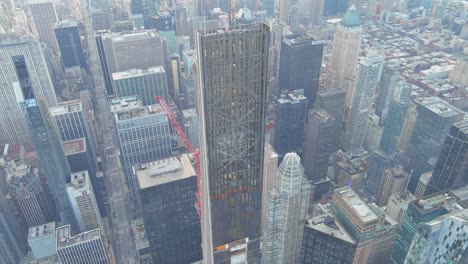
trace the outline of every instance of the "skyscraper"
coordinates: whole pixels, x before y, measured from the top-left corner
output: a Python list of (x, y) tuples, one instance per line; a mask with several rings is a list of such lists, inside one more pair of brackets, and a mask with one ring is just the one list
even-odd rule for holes
[(41, 41), (47, 44), (47, 45), (55, 55), (58, 51), (57, 42), (54, 33), (54, 27), (57, 22), (57, 17), (54, 5), (52, 0), (28, 0), (27, 2), (31, 13), (34, 24), (38, 34)]
[[(0, 36), (0, 57), (4, 58), (0, 63), (0, 68), (4, 69), (0, 74), (0, 82), (5, 85), (0, 86), (0, 90), (3, 95), (0, 100), (0, 144), (6, 144), (14, 142), (19, 142), (23, 144), (27, 150), (32, 150), (32, 144), (27, 123), (26, 118), (19, 104), (17, 103), (15, 90), (21, 91), (21, 86), (22, 80), (26, 75), (32, 83), (30, 87), (35, 96), (43, 96), (48, 99), (49, 106), (53, 106), (57, 104), (55, 93), (46, 63), (40, 45), (31, 38), (5, 34)], [(19, 60), (23, 62), (16, 62)]]
[(63, 222), (68, 223), (75, 223), (70, 211), (70, 205), (66, 193), (65, 186), (70, 176), (70, 170), (61, 143), (59, 133), (49, 110), (49, 106), (43, 95), (37, 95), (33, 89), (34, 85), (31, 80), (33, 76), (29, 74), (30, 66), (27, 59), (23, 56), (15, 56), (13, 60), (19, 83), (15, 87), (16, 102), (23, 108), (29, 127), (33, 142), (43, 169), (48, 181), (48, 185), (57, 206)]
[(88, 114), (84, 108), (82, 103), (78, 101), (66, 101), (60, 103), (60, 105), (50, 108), (51, 113), (54, 119), (58, 129), (60, 136), (62, 142), (84, 138), (91, 142), (90, 127), (87, 122), (86, 115)]
[[(260, 256), (261, 201), (263, 166), (264, 132), (266, 105), (269, 35), (269, 27), (263, 24), (254, 24), (236, 28), (207, 31), (199, 31), (197, 39), (199, 74), (201, 134), (200, 148), (201, 152), (200, 159), (202, 183), (202, 228), (204, 262), (219, 263), (240, 257), (248, 261), (255, 261)], [(237, 251), (231, 251), (234, 246), (244, 249)]]
[(380, 80), (380, 84), (377, 97), (376, 98), (376, 102), (375, 106), (376, 110), (376, 114), (381, 118), (381, 125), (385, 121), (390, 100), (393, 98), (393, 94), (398, 82), (400, 78), (400, 75), (398, 71), (396, 66), (386, 64), (383, 68), (382, 73)]
[(187, 263), (193, 263), (202, 259), (200, 220), (195, 206), (197, 198), (197, 181), (195, 171), (187, 154), (181, 156), (139, 164), (135, 166), (135, 171), (138, 182), (139, 192), (141, 203), (141, 209), (145, 226), (146, 236), (149, 242), (154, 263), (166, 263), (170, 264)]
[(45, 189), (40, 180), (37, 168), (33, 168), (25, 165), (20, 165), (15, 170), (15, 171), (8, 175), (8, 193), (7, 198), (16, 216), (23, 226), (27, 228), (47, 223), (55, 219), (55, 208), (52, 208), (48, 200), (48, 194)]
[(287, 153), (278, 169), (278, 175), (279, 185), (272, 189), (268, 190), (267, 195), (265, 223), (263, 227), (263, 240), (262, 263), (268, 264), (272, 263), (283, 264), (289, 264), (298, 263), (300, 256), (302, 238), (304, 227), (307, 217), (311, 187), (305, 175), (299, 156), (294, 153)]
[(277, 100), (276, 119), (276, 124), (274, 146), (276, 151), (282, 159), (287, 152), (294, 152), (302, 154), (302, 150), (304, 139), (304, 128), (307, 117), (308, 101), (306, 97), (302, 94), (303, 90), (295, 90), (289, 93), (285, 93)]
[(324, 110), (317, 110), (313, 109), (308, 112), (307, 124), (305, 129), (306, 133), (304, 143), (304, 156), (303, 161), (306, 177), (313, 182), (317, 182), (323, 179), (327, 176), (328, 166), (330, 156), (333, 152), (338, 150), (341, 132), (341, 126), (334, 117)]
[(279, 20), (285, 23), (286, 24), (290, 24), (289, 21), (289, 11), (290, 7), (289, 4), (289, 0), (282, 0), (284, 1), (279, 1)]
[(427, 195), (457, 186), (465, 186), (468, 182), (468, 121), (462, 121), (452, 125), (443, 145), (442, 149), (425, 192), (425, 195)]
[(155, 96), (160, 96), (167, 100), (169, 99), (166, 72), (162, 66), (158, 66), (156, 67), (152, 67), (145, 69), (131, 69), (126, 71), (113, 73), (112, 75), (116, 97), (139, 96), (144, 106), (156, 104)]
[(349, 121), (346, 127), (344, 138), (343, 146), (345, 150), (352, 153), (356, 153), (362, 151), (363, 144), (369, 120), (369, 115), (372, 105), (378, 80), (379, 80), (382, 68), (384, 58), (372, 49), (365, 58), (360, 61), (357, 67), (357, 74), (355, 82), (355, 88), (353, 89), (352, 102), (349, 114)]
[[(267, 191), (279, 185), (279, 181), (277, 176), (278, 160), (278, 154), (275, 152), (273, 147), (269, 144), (265, 144), (264, 152), (263, 171), (263, 179), (262, 194), (262, 198), (265, 198), (267, 195)], [(264, 226), (267, 208), (266, 199), (262, 199), (262, 226)]]
[(111, 101), (111, 111), (114, 113), (123, 165), (128, 181), (132, 196), (132, 201), (135, 209), (139, 208), (138, 186), (132, 166), (142, 163), (147, 162), (169, 156), (171, 153), (171, 137), (168, 118), (159, 105), (142, 106), (141, 102), (134, 97), (124, 97), (126, 98), (115, 99)]
[(397, 167), (386, 169), (383, 174), (377, 197), (377, 204), (382, 207), (387, 205), (388, 200), (391, 195), (396, 193), (400, 193), (405, 191), (409, 178), (409, 174), (403, 170), (403, 166), (397, 166)]
[(67, 193), (71, 204), (72, 210), (74, 215), (77, 220), (78, 227), (81, 232), (89, 231), (94, 229), (102, 227), (101, 217), (96, 199), (89, 176), (87, 171), (80, 171), (82, 172), (72, 173), (71, 176), (71, 180), (67, 187)]
[(93, 230), (76, 234), (75, 236), (72, 236), (70, 225), (58, 227), (56, 231), (57, 239), (57, 253), (61, 262), (61, 263), (74, 264), (90, 263), (97, 264), (110, 264), (107, 250), (102, 237), (100, 229)]
[(62, 59), (63, 64), (65, 68), (77, 66), (82, 68), (87, 69), (86, 61), (84, 51), (81, 42), (80, 34), (77, 22), (75, 21), (60, 21), (56, 26), (54, 30), (60, 52)]
[(415, 126), (406, 151), (407, 160), (405, 166), (408, 171), (414, 170), (407, 189), (414, 193), (420, 177), (422, 173), (427, 172), (433, 169), (441, 150), (441, 146), (446, 135), (447, 135), (452, 124), (460, 121), (463, 117), (463, 112), (438, 97), (431, 97), (419, 100), (417, 109), (418, 113)]
[(282, 38), (279, 73), (278, 95), (279, 94), (286, 90), (304, 90), (304, 95), (309, 101), (309, 108), (312, 108), (312, 104), (314, 103), (319, 85), (319, 80), (321, 68), (324, 41), (311, 34), (304, 34), (302, 35), (287, 35)]
[(35, 258), (38, 259), (49, 257), (57, 254), (56, 247), (57, 243), (56, 238), (56, 222), (48, 222), (50, 223), (43, 224), (29, 228), (28, 235), (28, 244)]
[(355, 6), (353, 4), (347, 11), (337, 28), (334, 39), (331, 57), (328, 65), (327, 66), (326, 77), (327, 87), (337, 87), (337, 88), (346, 90), (346, 106), (350, 107), (353, 93), (353, 82), (355, 78), (355, 71), (359, 56), (362, 36), (362, 30), (361, 23), (358, 12)]

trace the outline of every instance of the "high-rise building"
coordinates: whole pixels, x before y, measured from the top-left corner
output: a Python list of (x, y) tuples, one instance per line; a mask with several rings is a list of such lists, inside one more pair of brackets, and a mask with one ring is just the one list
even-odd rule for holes
[(92, 186), (89, 176), (87, 171), (80, 171), (82, 172), (72, 173), (71, 176), (71, 180), (67, 187), (67, 193), (71, 204), (72, 210), (74, 215), (77, 220), (78, 227), (81, 232), (89, 231), (94, 229), (102, 227), (101, 217), (94, 192)]
[(53, 1), (54, 0), (28, 0), (27, 3), (28, 4), (32, 19), (30, 23), (34, 21), (35, 28), (41, 41), (47, 44), (54, 54), (57, 54), (58, 50), (57, 42), (54, 33), (54, 27), (58, 21), (57, 16)]
[(64, 102), (61, 102), (60, 105), (50, 108), (51, 113), (54, 119), (56, 124), (62, 141), (67, 141), (79, 139), (84, 138), (91, 142), (90, 127), (87, 121), (87, 113), (80, 101), (68, 101)]
[[(337, 89), (329, 88), (327, 89), (321, 89), (317, 92), (317, 96), (314, 105), (314, 109), (323, 109), (335, 118), (342, 128), (342, 124), (344, 112), (345, 100), (346, 92), (341, 89)], [(341, 139), (341, 132), (340, 137)]]
[(438, 217), (420, 226), (417, 231), (414, 237), (405, 259), (405, 263), (411, 264), (436, 262), (441, 263), (447, 263), (460, 264), (468, 262), (467, 245), (466, 240), (468, 232), (468, 209), (458, 211)]
[(325, 0), (318, 0), (316, 1), (310, 1), (309, 5), (310, 11), (309, 10), (310, 18), (310, 23), (314, 26), (320, 26), (322, 23), (323, 16), (324, 10)]
[(309, 202), (311, 191), (311, 185), (305, 176), (301, 161), (298, 155), (294, 153), (287, 153), (278, 169), (278, 176), (279, 185), (276, 187), (267, 191), (267, 196), (265, 222), (263, 229), (263, 239), (262, 262), (266, 264), (273, 263), (281, 264), (285, 263), (289, 264), (298, 263), (300, 257), (301, 245), (304, 227), (307, 217)]
[(282, 0), (284, 1), (279, 1), (278, 8), (279, 6), (279, 20), (284, 23), (289, 25), (290, 24), (289, 17), (289, 13), (290, 9), (289, 0)]
[(166, 52), (166, 42), (162, 39), (157, 31), (151, 30), (144, 31), (117, 33), (113, 33), (96, 36), (96, 42), (102, 70), (107, 91), (109, 95), (114, 95), (112, 76), (113, 73), (120, 72), (132, 69), (144, 69), (152, 67), (163, 66), (166, 72), (168, 71), (167, 63), (168, 59)]
[(306, 97), (302, 94), (303, 90), (295, 90), (290, 93), (284, 94), (277, 100), (275, 137), (274, 146), (276, 151), (282, 159), (287, 152), (296, 152), (302, 154), (302, 150), (304, 139), (304, 128), (307, 117), (308, 101)]
[(282, 38), (279, 73), (278, 94), (282, 94), (282, 91), (300, 90), (304, 90), (304, 95), (309, 101), (309, 108), (312, 108), (312, 104), (314, 103), (319, 85), (319, 80), (321, 68), (324, 41), (311, 34), (305, 34), (301, 35), (287, 35)]
[(408, 190), (414, 193), (420, 177), (422, 173), (427, 172), (433, 169), (439, 155), (443, 141), (453, 123), (460, 121), (463, 117), (463, 112), (438, 97), (423, 98), (418, 103), (417, 110), (418, 114), (416, 120), (415, 126), (406, 151), (407, 161), (405, 166), (408, 171), (413, 171), (408, 187)]
[(132, 14), (139, 14), (143, 15), (144, 23), (144, 27), (148, 29), (151, 28), (152, 24), (152, 18), (157, 15), (159, 14), (160, 6), (160, 0), (131, 0), (131, 10)]
[(183, 122), (185, 130), (185, 132), (192, 145), (195, 149), (199, 148), (199, 130), (200, 124), (199, 117), (197, 113), (195, 108), (189, 108), (191, 109), (182, 110)]
[(73, 67), (77, 66), (86, 69), (87, 67), (86, 60), (83, 48), (81, 43), (81, 39), (78, 25), (76, 21), (59, 21), (54, 30), (60, 52), (62, 59), (63, 64), (65, 68), (69, 67)]
[(131, 69), (126, 71), (113, 73), (112, 75), (115, 93), (115, 97), (139, 96), (144, 106), (156, 104), (155, 96), (160, 96), (167, 100), (169, 99), (168, 94), (168, 84), (165, 70), (161, 65), (156, 67), (152, 67), (145, 69)]
[(74, 264), (90, 263), (101, 264), (109, 264), (111, 263), (109, 259), (107, 250), (102, 237), (100, 229), (93, 230), (76, 234), (75, 236), (72, 236), (70, 225), (58, 227), (56, 231), (57, 239), (57, 253), (61, 262), (61, 263)]
[(378, 150), (372, 154), (369, 161), (368, 166), (367, 173), (366, 190), (370, 192), (374, 197), (377, 197), (379, 188), (380, 186), (384, 171), (397, 165), (397, 158), (393, 155), (388, 155), (384, 153)]
[(429, 183), (425, 192), (426, 195), (445, 190), (457, 186), (465, 186), (468, 182), (468, 121), (462, 121), (452, 125), (443, 145), (437, 162), (432, 173)]
[(0, 90), (3, 95), (0, 100), (0, 144), (7, 144), (15, 142), (22, 143), (28, 151), (33, 149), (26, 118), (20, 106), (17, 102), (15, 90), (21, 91), (21, 84), (26, 75), (31, 82), (30, 87), (35, 96), (43, 96), (47, 99), (50, 106), (56, 105), (57, 101), (53, 86), (42, 50), (38, 42), (34, 41), (32, 38), (22, 37), (18, 35), (4, 35), (0, 35), (0, 57), (4, 58), (0, 63), (0, 68), (4, 70), (0, 74), (0, 83), (5, 84), (0, 87)]
[(326, 0), (328, 1), (324, 1), (324, 11), (323, 15), (326, 17), (333, 16), (343, 13), (347, 10), (348, 6), (349, 0)]
[(355, 77), (355, 71), (359, 56), (362, 36), (362, 30), (361, 23), (358, 12), (355, 6), (353, 4), (347, 11), (337, 28), (334, 39), (331, 57), (326, 73), (326, 87), (336, 87), (346, 91), (346, 106), (350, 107), (353, 93), (353, 84)]
[(394, 92), (393, 96), (389, 100), (388, 109), (385, 120), (383, 123), (383, 129), (382, 136), (379, 147), (380, 151), (389, 155), (391, 155), (397, 152), (398, 148), (399, 139), (403, 129), (410, 102), (410, 98), (412, 89), (411, 85), (405, 82), (400, 82)]
[[(279, 184), (279, 180), (277, 176), (278, 160), (278, 154), (275, 152), (273, 147), (269, 144), (265, 144), (264, 152), (263, 171), (263, 179), (262, 194), (262, 198), (266, 198), (268, 190), (280, 185)], [(262, 226), (264, 226), (266, 214), (267, 204), (266, 205), (267, 199), (262, 199)]]
[(383, 132), (383, 128), (379, 125), (379, 122), (380, 118), (374, 113), (369, 113), (369, 119), (367, 128), (363, 144), (364, 148), (370, 152), (375, 152), (379, 147), (381, 140)]
[(393, 98), (394, 91), (400, 78), (400, 74), (398, 71), (397, 67), (392, 65), (387, 64), (383, 66), (382, 74), (380, 79), (380, 83), (377, 97), (376, 98), (375, 108), (376, 108), (375, 112), (381, 119), (381, 124), (383, 124), (385, 120), (389, 105), (390, 100)]
[(70, 205), (66, 193), (65, 186), (70, 176), (70, 170), (61, 143), (59, 134), (49, 110), (49, 106), (43, 95), (37, 95), (33, 89), (34, 84), (30, 80), (34, 77), (29, 74), (30, 66), (27, 59), (23, 56), (15, 56), (13, 60), (15, 68), (19, 81), (15, 87), (16, 102), (22, 107), (28, 123), (31, 136), (43, 170), (47, 177), (48, 185), (60, 214), (62, 222), (69, 223), (75, 223), (70, 211)]
[(447, 191), (445, 192), (441, 192), (418, 199), (410, 202), (402, 223), (398, 231), (398, 236), (391, 257), (391, 263), (403, 263), (410, 247), (414, 237), (420, 226), (438, 217), (453, 211), (457, 211), (463, 208), (455, 196)]
[(416, 197), (410, 192), (406, 190), (400, 193), (395, 193), (390, 196), (388, 200), (386, 210), (386, 214), (400, 225), (402, 224), (406, 213), (406, 211), (410, 202), (416, 199)]
[(33, 168), (23, 164), (19, 166), (12, 172), (7, 175), (8, 193), (7, 198), (17, 218), (22, 225), (27, 228), (47, 223), (54, 220), (55, 213), (48, 200), (48, 195), (39, 177), (38, 168)]
[(324, 213), (326, 214), (321, 214), (308, 220), (304, 228), (304, 233), (302, 241), (302, 246), (300, 263), (307, 264), (344, 263), (343, 264), (353, 263), (354, 256), (356, 252), (357, 244), (356, 242), (339, 221), (331, 213)]
[(362, 151), (366, 132), (369, 121), (369, 115), (375, 94), (376, 86), (381, 74), (384, 58), (375, 51), (371, 50), (366, 57), (360, 61), (357, 67), (357, 73), (355, 82), (355, 86), (353, 90), (352, 101), (349, 112), (349, 119), (346, 128), (343, 143), (343, 147), (347, 152), (356, 153)]
[(324, 110), (318, 109), (320, 110), (310, 109), (308, 115), (307, 122), (305, 130), (306, 131), (304, 143), (304, 156), (303, 161), (306, 178), (314, 182), (317, 182), (324, 179), (327, 175), (329, 160), (331, 154), (338, 150), (340, 138), (339, 139), (341, 126), (336, 119)]
[(187, 154), (184, 154), (180, 156), (141, 164), (135, 166), (136, 175), (138, 182), (141, 207), (145, 228), (146, 236), (149, 242), (154, 263), (166, 263), (170, 264), (185, 263), (193, 263), (202, 259), (200, 220), (195, 205), (197, 201), (197, 182), (195, 171)]
[(397, 166), (397, 167), (386, 169), (383, 174), (377, 197), (377, 204), (382, 207), (387, 204), (389, 198), (392, 194), (404, 192), (406, 189), (407, 184), (409, 180), (409, 174), (403, 170), (403, 166)]
[(418, 199), (423, 197), (429, 184), (430, 180), (432, 176), (432, 171), (429, 171), (422, 174), (421, 175), (416, 188), (414, 195)]
[[(258, 261), (260, 255), (261, 209), (265, 117), (266, 113), (266, 99), (268, 72), (269, 27), (263, 24), (253, 24), (251, 25), (213, 31), (199, 31), (197, 39), (199, 73), (200, 107), (200, 161), (201, 169), (203, 256), (205, 262), (218, 263), (239, 259), (246, 261)], [(245, 44), (232, 46), (228, 43), (241, 43)], [(233, 63), (242, 60), (241, 64)]]
[(134, 208), (139, 209), (139, 203), (138, 188), (133, 168), (133, 166), (142, 163), (147, 162), (169, 156), (171, 153), (171, 135), (168, 118), (167, 116), (159, 105), (142, 106), (142, 103), (135, 97), (126, 97), (124, 98), (111, 100), (111, 110), (114, 114), (120, 146), (120, 150), (123, 162), (123, 166), (127, 177), (132, 196)]
[(33, 254), (36, 259), (41, 259), (56, 255), (57, 253), (56, 247), (57, 243), (56, 238), (56, 222), (48, 222), (50, 223), (43, 224), (29, 228), (28, 235), (28, 244)]

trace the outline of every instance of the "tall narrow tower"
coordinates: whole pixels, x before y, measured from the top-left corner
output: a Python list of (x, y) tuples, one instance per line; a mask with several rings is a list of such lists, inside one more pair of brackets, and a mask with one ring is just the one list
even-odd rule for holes
[(242, 258), (249, 263), (257, 261), (260, 253), (261, 204), (264, 139), (264, 125), (266, 105), (269, 35), (269, 26), (262, 24), (254, 24), (246, 26), (198, 32), (197, 42), (198, 54), (200, 98), (200, 125), (201, 129), (200, 158), (201, 173), (203, 254), (205, 263), (230, 263), (236, 259)]
[(353, 82), (355, 77), (356, 67), (358, 60), (362, 36), (362, 30), (361, 23), (358, 12), (355, 6), (353, 4), (348, 10), (338, 26), (335, 34), (331, 58), (328, 66), (326, 79), (327, 83), (327, 87), (343, 89), (347, 91), (346, 100), (346, 106), (350, 107), (353, 93)]

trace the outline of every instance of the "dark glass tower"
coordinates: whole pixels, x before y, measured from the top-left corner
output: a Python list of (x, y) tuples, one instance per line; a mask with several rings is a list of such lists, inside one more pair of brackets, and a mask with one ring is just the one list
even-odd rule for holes
[(432, 176), (427, 187), (425, 195), (427, 195), (457, 186), (465, 186), (468, 182), (468, 121), (462, 121), (457, 123), (453, 124), (446, 138), (440, 155), (432, 174)]
[(64, 21), (59, 23), (55, 29), (55, 34), (62, 58), (63, 63), (64, 67), (72, 67), (77, 66), (86, 69), (86, 62), (85, 57), (82, 46), (80, 36), (79, 29), (76, 21)]
[(288, 35), (283, 37), (281, 47), (278, 92), (280, 95), (282, 90), (294, 90), (303, 89), (305, 97), (309, 100), (309, 108), (312, 108), (312, 104), (314, 103), (319, 85), (319, 80), (322, 62), (323, 46), (324, 41), (311, 34), (305, 34), (303, 35)]
[[(257, 261), (260, 253), (261, 211), (261, 201), (263, 166), (264, 130), (266, 105), (269, 35), (269, 27), (264, 24), (253, 24), (253, 25), (210, 31), (199, 31), (197, 39), (200, 93), (200, 116), (201, 138), (200, 147), (201, 151), (200, 160), (201, 170), (203, 253), (205, 263), (228, 263), (240, 253), (249, 263)], [(240, 250), (233, 250), (234, 246)]]
[(26, 61), (24, 56), (15, 56), (13, 59), (17, 76), (19, 83), (19, 89), (15, 91), (19, 103), (23, 106), (27, 119), (33, 143), (38, 154), (40, 162), (44, 171), (48, 178), (47, 181), (48, 185), (59, 211), (62, 221), (66, 223), (74, 223), (73, 218), (71, 215), (70, 206), (66, 192), (66, 184), (69, 179), (71, 172), (63, 150), (57, 128), (54, 123), (45, 98), (41, 97), (36, 98), (33, 91)]

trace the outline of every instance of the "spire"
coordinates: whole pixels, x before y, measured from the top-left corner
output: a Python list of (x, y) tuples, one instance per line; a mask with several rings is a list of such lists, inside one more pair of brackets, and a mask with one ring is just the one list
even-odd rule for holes
[(361, 25), (361, 20), (360, 22), (359, 14), (354, 4), (352, 5), (351, 5), (342, 19), (341, 22), (342, 25), (348, 27), (357, 27)]

